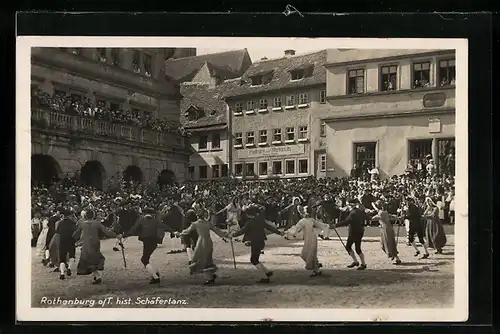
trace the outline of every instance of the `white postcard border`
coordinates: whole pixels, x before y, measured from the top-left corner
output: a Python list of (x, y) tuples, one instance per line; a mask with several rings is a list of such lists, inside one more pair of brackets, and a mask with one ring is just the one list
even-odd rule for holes
[[(271, 320), (293, 322), (341, 322), (402, 321), (406, 322), (437, 321), (441, 322), (464, 321), (468, 320), (468, 173), (468, 41), (464, 39), (385, 39), (357, 38), (276, 38), (220, 37), (108, 37), (50, 36), (24, 36), (17, 38), (16, 49), (16, 315), (17, 321), (60, 321), (79, 322), (98, 321), (119, 322), (142, 321), (152, 322), (171, 321), (210, 321), (223, 322)], [(381, 49), (456, 49), (456, 74), (455, 109), (456, 125), (455, 129), (456, 149), (456, 196), (455, 253), (454, 308), (445, 309), (255, 309), (183, 308), (152, 309), (66, 308), (31, 308), (31, 253), (23, 250), (31, 249), (30, 244), (30, 177), (31, 173), (30, 90), (31, 47), (197, 47), (201, 48), (225, 45), (235, 49), (266, 45), (266, 49), (299, 49), (317, 44), (317, 50), (334, 48)]]

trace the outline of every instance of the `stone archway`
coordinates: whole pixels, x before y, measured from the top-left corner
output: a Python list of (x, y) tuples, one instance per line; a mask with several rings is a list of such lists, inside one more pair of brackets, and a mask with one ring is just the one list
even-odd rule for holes
[(90, 160), (92, 161), (87, 161), (80, 171), (80, 179), (81, 183), (87, 186), (91, 186), (100, 190), (104, 189), (103, 188), (103, 183), (106, 176), (105, 170), (103, 166), (100, 162), (95, 160)]
[(144, 177), (143, 174), (142, 170), (138, 167), (133, 165), (129, 165), (123, 172), (123, 175), (124, 181), (128, 182), (141, 183), (142, 183)]
[(176, 179), (175, 174), (172, 170), (167, 169), (163, 169), (158, 176), (157, 183), (161, 186), (173, 185), (175, 183)]
[(60, 180), (61, 176), (62, 170), (55, 158), (49, 155), (36, 154), (31, 156), (31, 179), (32, 183), (37, 184), (42, 184), (48, 186)]

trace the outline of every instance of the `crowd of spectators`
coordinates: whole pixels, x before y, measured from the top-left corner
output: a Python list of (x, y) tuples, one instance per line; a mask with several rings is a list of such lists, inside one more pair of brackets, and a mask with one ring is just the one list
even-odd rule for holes
[[(442, 222), (453, 223), (454, 211), (454, 177), (450, 175), (428, 175), (423, 178), (413, 174), (405, 174), (382, 180), (359, 177), (317, 179), (313, 177), (306, 178), (258, 181), (243, 181), (233, 178), (167, 185), (126, 182), (120, 177), (116, 176), (107, 190), (103, 191), (79, 183), (74, 179), (67, 178), (55, 183), (49, 187), (42, 185), (32, 185), (32, 215), (39, 217), (49, 217), (62, 209), (75, 211), (76, 215), (83, 209), (91, 205), (103, 218), (112, 211), (119, 212), (121, 226), (131, 226), (145, 207), (156, 209), (159, 212), (165, 212), (175, 201), (187, 209), (195, 202), (212, 214), (223, 208), (236, 197), (242, 200), (251, 199), (265, 204), (267, 218), (275, 222), (280, 226), (286, 218), (280, 215), (281, 210), (293, 202), (294, 198), (298, 197), (304, 205), (311, 205), (313, 201), (322, 200), (326, 196), (335, 202), (337, 207), (343, 207), (349, 199), (358, 198), (363, 206), (370, 208), (372, 202), (382, 200), (388, 203), (389, 212), (395, 214), (407, 195), (413, 197), (423, 208), (426, 197), (430, 197), (437, 203), (442, 203)], [(224, 217), (217, 217), (219, 224), (224, 225)]]
[(139, 111), (131, 110), (122, 110), (117, 107), (112, 107), (101, 101), (94, 104), (90, 99), (77, 96), (70, 97), (63, 92), (57, 92), (51, 95), (35, 87), (31, 91), (31, 100), (32, 108), (40, 107), (49, 109), (54, 112), (63, 113), (69, 115), (87, 117), (98, 120), (102, 120), (153, 130), (164, 133), (174, 133), (182, 135), (186, 135), (185, 129), (178, 123), (172, 121), (160, 119), (147, 115), (140, 115)]

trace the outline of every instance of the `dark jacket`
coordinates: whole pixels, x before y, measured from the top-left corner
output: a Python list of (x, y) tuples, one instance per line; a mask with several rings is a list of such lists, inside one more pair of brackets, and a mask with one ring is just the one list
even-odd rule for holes
[(155, 240), (159, 241), (159, 233), (162, 229), (172, 233), (174, 232), (169, 226), (162, 224), (158, 218), (148, 214), (143, 217), (139, 218), (135, 224), (133, 225), (131, 229), (123, 234), (123, 237), (133, 236), (136, 232), (140, 241), (151, 240)]
[(343, 220), (336, 224), (337, 227), (344, 226), (349, 226), (349, 233), (353, 233), (362, 232), (364, 231), (364, 222), (369, 219), (368, 215), (362, 210), (358, 208), (354, 208), (349, 214), (346, 219)]
[(73, 240), (73, 234), (76, 230), (76, 222), (69, 218), (64, 218), (64, 219), (60, 221), (56, 230), (56, 234), (57, 232), (59, 234), (62, 241), (66, 241)]
[(263, 245), (266, 239), (266, 235), (265, 231), (267, 230), (277, 234), (282, 234), (277, 228), (270, 224), (266, 222), (264, 212), (261, 211), (251, 218), (248, 219), (245, 225), (234, 233), (232, 237), (236, 237), (245, 234), (244, 240), (248, 240), (253, 244), (258, 244)]
[(407, 219), (412, 223), (420, 223), (422, 220), (421, 210), (414, 204), (410, 204), (408, 207), (408, 209), (405, 216), (405, 219)]

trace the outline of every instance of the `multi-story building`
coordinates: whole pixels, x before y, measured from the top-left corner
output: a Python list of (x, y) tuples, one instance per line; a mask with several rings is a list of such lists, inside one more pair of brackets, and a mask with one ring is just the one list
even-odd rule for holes
[(230, 147), (230, 136), (228, 130), (228, 113), (223, 94), (232, 83), (231, 79), (239, 77), (245, 72), (252, 63), (247, 49), (233, 51), (218, 53), (167, 61), (166, 66), (167, 75), (181, 84), (181, 122), (189, 133), (189, 138), (191, 153), (189, 160), (188, 178), (192, 180), (202, 180), (229, 177)]
[(316, 154), (315, 168), (324, 176), (335, 177), (347, 176), (354, 165), (378, 168), (381, 178), (403, 173), (408, 164), (428, 156), (432, 156), (439, 169), (443, 169), (445, 159), (447, 155), (454, 155), (455, 119), (455, 50), (328, 50), (327, 75), (327, 96), (328, 108), (314, 114), (310, 124), (319, 136), (312, 140)]
[[(147, 181), (185, 179), (189, 154), (184, 144), (184, 138), (177, 132), (138, 123), (138, 119), (155, 123), (159, 119), (169, 121), (174, 130), (180, 119), (180, 94), (178, 86), (165, 79), (164, 62), (166, 58), (194, 54), (192, 49), (181, 50), (173, 49), (77, 48), (45, 48), (32, 48), (31, 67), (32, 91), (47, 102), (40, 104), (40, 98), (32, 96), (32, 166), (35, 178), (51, 178), (74, 174), (83, 182), (101, 188), (110, 183), (110, 177), (122, 173), (128, 179), (136, 181)], [(101, 117), (95, 117), (96, 110), (107, 110)], [(67, 108), (72, 105), (77, 107)]]
[(326, 50), (304, 55), (295, 55), (295, 50), (286, 50), (283, 58), (270, 60), (266, 59), (253, 63), (241, 78), (233, 80), (232, 85), (227, 85), (226, 100), (229, 107), (231, 120), (230, 125), (232, 136), (232, 174), (237, 177), (250, 178), (288, 178), (315, 175), (311, 162), (310, 127), (310, 116), (326, 107), (326, 71), (324, 67), (326, 63)]

